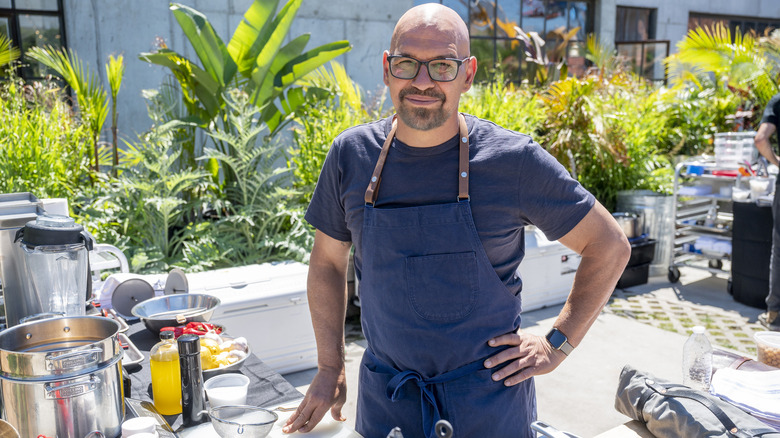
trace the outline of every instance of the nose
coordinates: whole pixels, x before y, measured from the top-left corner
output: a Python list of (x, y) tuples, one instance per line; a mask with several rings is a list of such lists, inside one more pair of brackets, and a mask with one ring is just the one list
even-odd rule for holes
[(434, 81), (430, 77), (428, 73), (427, 65), (421, 65), (417, 76), (413, 79), (412, 84), (415, 88), (422, 90), (428, 89), (434, 87), (435, 85)]

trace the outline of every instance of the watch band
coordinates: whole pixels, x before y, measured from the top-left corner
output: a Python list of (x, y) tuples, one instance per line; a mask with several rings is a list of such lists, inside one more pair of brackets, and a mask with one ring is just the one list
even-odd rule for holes
[(557, 328), (553, 328), (547, 333), (546, 338), (552, 347), (556, 350), (562, 351), (567, 356), (574, 350), (574, 346), (569, 343), (566, 335)]

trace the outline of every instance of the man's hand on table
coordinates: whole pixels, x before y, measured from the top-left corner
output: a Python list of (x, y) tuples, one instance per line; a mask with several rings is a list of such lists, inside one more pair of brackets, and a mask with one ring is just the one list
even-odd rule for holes
[(340, 370), (332, 369), (320, 369), (315, 376), (306, 393), (305, 397), (296, 410), (290, 417), (282, 429), (284, 433), (303, 432), (310, 432), (322, 419), (329, 408), (333, 418), (338, 421), (346, 421), (340, 412), (346, 401), (346, 387), (345, 370), (343, 366)]
[[(505, 386), (513, 386), (533, 376), (546, 374), (554, 370), (567, 356), (559, 350), (554, 350), (548, 341), (543, 337), (530, 334), (518, 330), (517, 333), (509, 333), (492, 339), (487, 343), (492, 347), (510, 346), (499, 353), (487, 359), (483, 365), (487, 368), (495, 368), (493, 375), (494, 380), (504, 380)], [(499, 368), (503, 363), (504, 367)]]

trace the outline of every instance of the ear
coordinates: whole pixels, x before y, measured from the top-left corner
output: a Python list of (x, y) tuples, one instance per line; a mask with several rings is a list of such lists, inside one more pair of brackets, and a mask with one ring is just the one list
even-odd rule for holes
[(467, 64), (464, 67), (466, 75), (465, 81), (462, 92), (464, 93), (468, 91), (471, 87), (475, 78), (476, 73), (477, 69), (477, 60), (475, 56), (471, 56), (468, 61), (464, 62)]
[(385, 85), (389, 87), (389, 64), (387, 58), (389, 56), (389, 52), (384, 50), (383, 55), (383, 80)]

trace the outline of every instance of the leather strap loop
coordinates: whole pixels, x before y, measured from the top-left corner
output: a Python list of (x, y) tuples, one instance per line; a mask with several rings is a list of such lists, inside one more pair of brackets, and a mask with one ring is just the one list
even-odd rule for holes
[[(469, 146), (467, 125), (464, 116), (458, 113), (459, 127), (459, 160), (458, 183), (459, 190), (458, 199), (460, 201), (469, 199)], [(381, 175), (391, 145), (397, 129), (397, 122), (395, 114), (392, 123), (392, 127), (384, 143), (364, 196), (364, 200), (367, 205), (374, 205), (378, 195), (379, 186), (381, 182)]]

